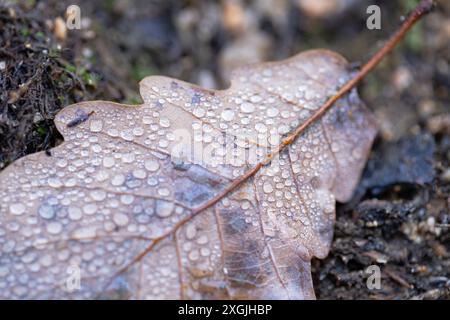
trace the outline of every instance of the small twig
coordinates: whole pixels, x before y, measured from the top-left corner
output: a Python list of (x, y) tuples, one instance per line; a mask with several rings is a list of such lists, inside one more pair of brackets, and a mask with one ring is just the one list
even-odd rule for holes
[(21, 84), (17, 90), (9, 92), (9, 98), (7, 102), (9, 104), (13, 104), (17, 102), (26, 92), (28, 92), (29, 87), (36, 81), (39, 76), (40, 78), (47, 64), (44, 64), (44, 65), (38, 68), (34, 75), (29, 78), (25, 83)]
[[(155, 246), (168, 237), (174, 235), (176, 231), (197, 215), (220, 201), (231, 192), (235, 190), (243, 183), (253, 176), (263, 167), (271, 162), (274, 157), (294, 142), (296, 138), (308, 128), (312, 124), (322, 117), (337, 101), (353, 89), (372, 69), (376, 67), (385, 56), (400, 42), (415, 23), (428, 13), (430, 12), (433, 6), (433, 0), (422, 0), (416, 8), (412, 12), (400, 28), (380, 50), (363, 66), (361, 70), (340, 89), (335, 95), (330, 98), (307, 120), (301, 125), (278, 146), (275, 151), (270, 154), (262, 161), (249, 170), (243, 175), (235, 180), (223, 191), (198, 208), (192, 210), (191, 214), (180, 221), (169, 231), (154, 239), (145, 250), (140, 253), (130, 262), (114, 274), (111, 281), (117, 276), (124, 272), (135, 263), (139, 261), (152, 251)], [(104, 290), (109, 286), (110, 281), (104, 286)]]
[(386, 268), (385, 271), (385, 272), (392, 280), (406, 288), (412, 289), (414, 286), (408, 282), (399, 275), (394, 271), (390, 269)]
[(5, 49), (4, 48), (0, 48), (0, 55), (8, 57), (12, 59), (13, 59), (17, 58), (11, 53)]

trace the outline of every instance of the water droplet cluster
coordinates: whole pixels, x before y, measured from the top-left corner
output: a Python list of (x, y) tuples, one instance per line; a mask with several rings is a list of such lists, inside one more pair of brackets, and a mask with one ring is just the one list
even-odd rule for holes
[[(232, 87), (222, 91), (207, 91), (184, 82), (162, 77), (148, 77), (142, 83), (141, 93), (145, 103), (137, 108), (105, 102), (87, 102), (67, 107), (57, 116), (56, 123), (66, 142), (52, 150), (52, 157), (36, 154), (21, 159), (0, 174), (0, 298), (130, 298), (147, 299), (186, 298), (311, 298), (309, 262), (312, 256), (324, 257), (331, 241), (335, 199), (344, 200), (351, 196), (375, 132), (372, 120), (355, 93), (339, 101), (334, 109), (312, 126), (288, 148), (251, 178), (216, 204), (173, 231), (192, 212), (223, 192), (230, 184), (277, 147), (281, 140), (307, 119), (349, 77), (345, 62), (336, 55), (325, 52), (309, 52), (286, 61), (242, 68), (234, 71)], [(82, 287), (73, 291), (67, 285), (74, 266), (80, 270)], [(69, 126), (79, 114), (89, 114), (85, 121)], [(149, 252), (145, 251), (156, 239), (163, 239)]]

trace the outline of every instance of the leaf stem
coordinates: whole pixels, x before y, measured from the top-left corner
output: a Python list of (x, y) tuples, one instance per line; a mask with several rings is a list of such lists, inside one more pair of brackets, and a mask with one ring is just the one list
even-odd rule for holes
[(411, 13), (396, 32), (376, 54), (364, 64), (360, 71), (344, 85), (338, 91), (335, 95), (331, 97), (309, 118), (290, 135), (282, 141), (282, 142), (264, 161), (257, 164), (243, 175), (232, 182), (224, 191), (208, 201), (203, 205), (193, 210), (192, 216), (193, 216), (214, 205), (239, 186), (257, 173), (263, 166), (267, 164), (278, 154), (294, 142), (298, 136), (305, 131), (308, 127), (319, 119), (341, 98), (356, 86), (369, 73), (382, 61), (384, 57), (392, 51), (405, 36), (410, 29), (414, 26), (416, 22), (431, 11), (434, 5), (434, 0), (422, 0)]

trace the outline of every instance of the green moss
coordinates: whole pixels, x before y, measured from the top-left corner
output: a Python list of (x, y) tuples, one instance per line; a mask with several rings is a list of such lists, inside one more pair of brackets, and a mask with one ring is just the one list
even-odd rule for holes
[[(417, 53), (421, 52), (423, 50), (424, 38), (423, 27), (421, 22), (412, 28), (406, 36), (404, 42), (400, 45), (405, 49)], [(410, 12), (417, 5), (416, 1), (406, 0), (401, 0), (400, 3), (403, 12)]]
[(423, 29), (421, 24), (419, 24), (414, 27), (406, 37), (405, 40), (405, 46), (410, 50), (417, 53), (422, 51), (424, 42), (423, 37)]
[(49, 56), (51, 58), (59, 58), (61, 56), (60, 51), (57, 47), (53, 47), (49, 49), (48, 57)]
[(44, 39), (45, 38), (45, 34), (41, 31), (39, 31), (35, 34), (36, 38), (40, 39)]
[(104, 5), (106, 9), (106, 10), (111, 11), (113, 11), (116, 1), (114, 0), (104, 0)]
[(34, 8), (36, 5), (36, 0), (25, 0), (24, 3), (25, 7), (30, 8)]
[(20, 30), (20, 34), (24, 37), (28, 37), (30, 34), (30, 30), (27, 28), (23, 28)]
[(61, 105), (65, 105), (66, 100), (64, 96), (60, 95), (57, 97), (57, 98), (60, 104)]
[(81, 78), (84, 84), (95, 88), (96, 87), (98, 86), (99, 80), (100, 80), (98, 75), (94, 73), (90, 72), (90, 71), (83, 67), (78, 67), (74, 65), (67, 63), (64, 67), (66, 72), (69, 73), (75, 74)]
[(92, 87), (97, 87), (99, 80), (99, 76), (94, 73), (89, 72), (89, 71), (84, 68), (80, 68), (77, 72), (82, 79), (85, 84)]
[(131, 105), (137, 105), (142, 104), (142, 99), (137, 95), (135, 96), (133, 96), (127, 97), (123, 103)]
[(47, 128), (41, 125), (42, 126), (38, 126), (36, 130), (37, 134), (42, 138), (44, 138), (46, 136), (47, 132)]
[(146, 77), (150, 75), (155, 74), (155, 68), (152, 67), (147, 65), (140, 64), (138, 65), (133, 65), (132, 70), (132, 77), (137, 81), (139, 81)]
[(67, 65), (66, 63), (65, 67), (64, 65), (66, 72), (72, 73), (76, 73), (77, 71), (77, 67), (73, 65), (68, 63)]

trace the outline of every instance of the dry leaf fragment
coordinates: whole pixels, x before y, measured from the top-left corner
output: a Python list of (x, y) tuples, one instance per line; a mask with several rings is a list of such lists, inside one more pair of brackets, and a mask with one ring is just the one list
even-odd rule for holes
[(67, 37), (67, 28), (66, 23), (64, 19), (60, 17), (57, 17), (54, 21), (54, 33), (57, 39), (62, 40), (60, 41), (65, 41)]
[(309, 16), (316, 18), (322, 18), (341, 13), (347, 9), (351, 8), (358, 1), (352, 0), (297, 0), (297, 4), (299, 8), (305, 12)]
[(310, 258), (327, 256), (332, 236), (336, 201), (348, 201), (358, 180), (376, 132), (374, 120), (354, 91), (338, 101), (334, 107), (277, 157), (219, 202), (192, 216), (196, 212), (277, 147), (283, 138), (311, 116), (350, 76), (347, 63), (341, 56), (329, 51), (307, 51), (287, 60), (239, 68), (233, 73), (231, 88), (221, 91), (206, 90), (178, 80), (155, 76), (144, 79), (141, 84), (141, 94), (145, 102), (137, 107), (98, 101), (68, 106), (57, 115), (55, 122), (66, 141), (52, 151), (52, 157), (39, 153), (22, 158), (0, 173), (0, 298), (76, 298), (195, 299), (218, 298), (251, 299), (314, 299), (310, 270)]

